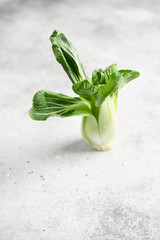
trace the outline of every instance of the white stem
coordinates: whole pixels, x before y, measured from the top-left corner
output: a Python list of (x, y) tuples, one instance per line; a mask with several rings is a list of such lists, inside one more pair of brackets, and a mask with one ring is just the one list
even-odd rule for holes
[(116, 135), (117, 129), (117, 105), (116, 103), (117, 99), (117, 95), (113, 95), (106, 98), (102, 105), (101, 104), (98, 117), (98, 121), (94, 116), (87, 116), (83, 117), (82, 122), (82, 133), (84, 138), (91, 146), (92, 147), (97, 150), (102, 151), (110, 150), (112, 148), (114, 140)]

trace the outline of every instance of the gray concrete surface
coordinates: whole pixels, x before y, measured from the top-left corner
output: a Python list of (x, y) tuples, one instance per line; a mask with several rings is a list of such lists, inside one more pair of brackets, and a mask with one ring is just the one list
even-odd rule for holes
[[(0, 240), (123, 240), (160, 240), (160, 94), (160, 50), (159, 46), (160, 38), (160, 1), (153, 1), (125, 0), (75, 1), (71, 0), (55, 1), (48, 0), (44, 1), (0, 0), (0, 7), (0, 137)], [(119, 92), (118, 106), (119, 126), (119, 131), (114, 148), (108, 152), (97, 152), (91, 149), (82, 139), (80, 130), (81, 118), (76, 117), (65, 119), (51, 118), (45, 122), (35, 122), (30, 119), (27, 112), (31, 105), (33, 94), (40, 89), (44, 89), (73, 95), (70, 82), (60, 65), (56, 62), (52, 53), (49, 37), (54, 29), (59, 29), (64, 32), (77, 48), (83, 61), (88, 77), (94, 68), (105, 67), (116, 62), (120, 68), (129, 68), (139, 70), (141, 74), (140, 78), (132, 82)]]

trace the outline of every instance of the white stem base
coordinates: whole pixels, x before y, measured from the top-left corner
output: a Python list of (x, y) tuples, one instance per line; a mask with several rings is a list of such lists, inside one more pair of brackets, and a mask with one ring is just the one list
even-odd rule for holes
[(113, 96), (108, 96), (105, 100), (100, 106), (98, 115), (96, 118), (94, 115), (88, 116), (84, 116), (82, 120), (82, 133), (84, 138), (91, 146), (93, 148), (99, 151), (106, 151), (112, 149), (113, 144), (117, 131), (117, 111), (116, 107), (117, 99), (117, 95)]
[(112, 149), (114, 143), (112, 142), (111, 142), (107, 144), (103, 144), (99, 145), (90, 143), (90, 146), (96, 150), (99, 151), (108, 151)]

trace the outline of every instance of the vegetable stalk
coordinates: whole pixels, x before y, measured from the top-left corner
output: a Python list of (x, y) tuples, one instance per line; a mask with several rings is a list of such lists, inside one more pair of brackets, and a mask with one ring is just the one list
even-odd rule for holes
[(112, 96), (108, 96), (101, 105), (97, 116), (84, 116), (82, 119), (82, 134), (85, 140), (95, 149), (101, 151), (109, 150), (112, 148), (117, 131), (118, 124), (117, 119), (117, 94), (113, 94)]

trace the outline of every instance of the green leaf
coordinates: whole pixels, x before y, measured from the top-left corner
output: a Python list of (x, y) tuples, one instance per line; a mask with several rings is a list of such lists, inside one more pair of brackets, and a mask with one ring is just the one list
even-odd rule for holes
[(112, 65), (108, 67), (103, 71), (102, 69), (94, 70), (93, 74), (92, 75), (92, 81), (93, 85), (97, 86), (97, 91), (94, 97), (95, 97), (95, 104), (96, 106), (100, 106), (102, 104), (106, 97), (115, 93), (120, 89), (126, 85), (127, 83), (136, 78), (140, 75), (139, 72), (130, 70), (119, 70), (119, 72), (116, 64), (112, 64)]
[(89, 101), (92, 101), (93, 100), (98, 88), (97, 86), (93, 86), (88, 80), (84, 80), (84, 81), (77, 83), (73, 84), (72, 88), (75, 93)]
[(85, 78), (86, 80), (86, 75), (84, 71), (84, 69), (77, 51), (70, 41), (68, 41), (64, 34), (62, 32), (55, 30), (51, 36), (50, 35), (50, 40), (52, 44), (52, 48), (57, 61), (61, 64), (65, 71), (68, 75), (73, 84), (74, 83), (84, 80)]
[(113, 74), (117, 73), (118, 69), (117, 64), (112, 64), (112, 65), (106, 68), (105, 70), (99, 69), (94, 70), (92, 74), (92, 83), (93, 85), (106, 84), (108, 80)]
[(140, 73), (136, 71), (128, 70), (119, 70), (118, 73), (119, 71), (120, 75), (118, 82), (117, 87), (118, 90), (125, 86), (127, 83), (136, 78), (139, 77)]
[(118, 68), (117, 64), (113, 64), (111, 65), (104, 70), (104, 71), (106, 74), (108, 78), (113, 74), (117, 73), (118, 69)]
[(116, 64), (112, 64), (112, 65), (108, 67), (104, 70), (100, 69), (94, 70), (92, 74), (92, 81), (93, 85), (97, 86), (97, 91), (95, 95), (95, 104), (97, 107), (101, 105), (107, 96), (111, 95), (116, 87), (117, 82), (120, 75), (118, 72), (118, 69)]
[(86, 116), (91, 114), (90, 107), (88, 103), (84, 101), (79, 98), (73, 98), (62, 94), (58, 94), (48, 91), (41, 90), (34, 95), (32, 108), (29, 110), (29, 114), (32, 119), (37, 120), (45, 120), (50, 117), (53, 116), (64, 117), (77, 116), (81, 115), (82, 116)]
[(73, 84), (72, 88), (75, 93), (79, 95), (79, 96), (84, 98), (91, 103), (91, 105), (95, 104), (97, 107), (100, 106), (105, 99), (108, 95), (112, 94), (113, 91), (116, 85), (117, 79), (115, 74), (112, 74), (110, 78), (108, 79), (106, 84), (102, 84), (96, 85), (95, 86), (92, 84), (87, 80), (81, 81), (83, 82)]
[(101, 69), (97, 69), (93, 71), (92, 76), (92, 83), (93, 85), (106, 84), (106, 79), (107, 81), (105, 72)]
[(96, 99), (95, 104), (96, 106), (100, 106), (102, 104), (106, 97), (112, 94), (117, 91), (116, 89), (116, 85), (118, 80), (118, 76), (117, 73), (113, 73), (107, 80), (107, 83), (106, 84), (102, 84), (99, 88), (96, 95)]

